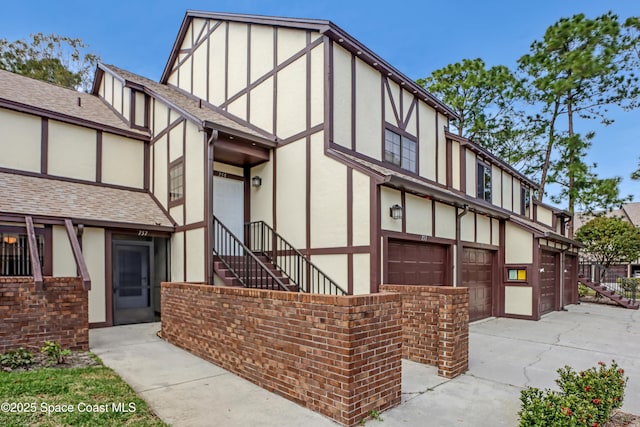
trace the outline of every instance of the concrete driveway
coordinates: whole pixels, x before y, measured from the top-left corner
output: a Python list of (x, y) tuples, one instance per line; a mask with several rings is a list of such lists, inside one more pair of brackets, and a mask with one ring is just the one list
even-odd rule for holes
[[(640, 312), (601, 305), (583, 304), (568, 307), (568, 311), (551, 313), (538, 322), (510, 319), (491, 319), (470, 325), (470, 368), (467, 373), (452, 380), (437, 377), (435, 368), (407, 361), (403, 362), (403, 401), (401, 405), (382, 414), (383, 422), (367, 421), (368, 426), (456, 426), (492, 427), (517, 425), (520, 389), (527, 386), (550, 388), (555, 387), (556, 369), (568, 364), (578, 370), (594, 366), (600, 361), (610, 363), (614, 358), (630, 377), (623, 410), (640, 415)], [(154, 333), (159, 330), (159, 324), (142, 324), (89, 331), (91, 349), (128, 382), (151, 406), (162, 419), (174, 426), (337, 426), (334, 422), (254, 385), (157, 338)]]

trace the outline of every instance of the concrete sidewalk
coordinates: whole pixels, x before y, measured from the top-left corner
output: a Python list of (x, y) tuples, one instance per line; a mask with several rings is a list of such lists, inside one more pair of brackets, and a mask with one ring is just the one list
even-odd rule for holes
[[(519, 397), (521, 388), (528, 386), (553, 388), (557, 369), (567, 364), (577, 369), (586, 369), (601, 360), (609, 363), (613, 358), (623, 367), (630, 378), (623, 407), (624, 411), (640, 414), (640, 312), (592, 304), (569, 306), (569, 311), (551, 313), (538, 322), (509, 319), (491, 319), (470, 325), (470, 370), (464, 375), (449, 381), (437, 376), (435, 368), (403, 360), (403, 404), (382, 414), (383, 422), (367, 421), (369, 426), (514, 426), (518, 424)], [(160, 339), (155, 335), (161, 326), (156, 323), (90, 330), (91, 350), (99, 356), (139, 393), (162, 419), (173, 426), (320, 426), (337, 426), (335, 422), (257, 386)]]

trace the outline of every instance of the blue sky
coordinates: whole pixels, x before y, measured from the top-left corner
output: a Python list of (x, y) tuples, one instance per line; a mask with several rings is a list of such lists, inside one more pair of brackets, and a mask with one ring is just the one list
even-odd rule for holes
[[(546, 28), (558, 19), (582, 12), (591, 18), (611, 10), (622, 18), (640, 15), (640, 0), (461, 0), (450, 2), (427, 0), (398, 0), (394, 2), (347, 0), (296, 1), (292, 0), (216, 0), (182, 0), (130, 1), (114, 0), (105, 2), (66, 0), (3, 1), (0, 17), (0, 38), (15, 40), (36, 32), (53, 33), (82, 38), (104, 61), (157, 80), (163, 69), (186, 9), (308, 18), (329, 19), (354, 36), (412, 79), (427, 76), (431, 71), (465, 58), (482, 58), (489, 65), (503, 64), (513, 68), (518, 57), (526, 53), (532, 41), (541, 38)], [(617, 121), (607, 128), (595, 123), (582, 123), (582, 130), (595, 130), (597, 134), (588, 160), (598, 163), (598, 172), (603, 177), (620, 176), (624, 178), (622, 191), (640, 202), (640, 184), (629, 180), (629, 174), (635, 169), (640, 153), (640, 111), (623, 112), (613, 108), (610, 115)]]

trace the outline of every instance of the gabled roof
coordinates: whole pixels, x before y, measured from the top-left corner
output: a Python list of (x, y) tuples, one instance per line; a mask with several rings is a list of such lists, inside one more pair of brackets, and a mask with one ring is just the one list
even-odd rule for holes
[(188, 10), (185, 15), (165, 68), (160, 79), (160, 83), (167, 83), (173, 65), (179, 54), (180, 47), (192, 19), (197, 18), (275, 26), (276, 27), (292, 28), (315, 31), (326, 36), (346, 49), (358, 54), (358, 58), (385, 73), (388, 78), (400, 84), (405, 88), (410, 90), (438, 111), (450, 118), (456, 118), (457, 114), (444, 103), (376, 54), (352, 36), (331, 21), (326, 20), (274, 17), (268, 16), (224, 13)]
[(15, 110), (43, 116), (88, 127), (98, 128), (124, 135), (148, 139), (148, 133), (129, 128), (117, 114), (99, 98), (86, 93), (76, 91), (2, 70), (0, 70), (0, 106)]
[(69, 218), (87, 225), (106, 225), (172, 231), (175, 224), (147, 192), (122, 189), (14, 173), (0, 172), (0, 209), (0, 213), (61, 218)]
[[(236, 136), (269, 144), (275, 144), (276, 140), (275, 136), (227, 112), (200, 99), (187, 94), (176, 88), (155, 82), (149, 79), (113, 65), (99, 64), (98, 71), (107, 72), (121, 79), (126, 86), (135, 87), (163, 101), (200, 126), (221, 131)], [(92, 93), (97, 94), (98, 88), (96, 83)], [(95, 81), (99, 81), (98, 75)]]
[[(636, 202), (632, 203), (626, 203), (619, 209), (612, 210), (608, 212), (595, 213), (597, 214), (601, 214), (608, 218), (615, 217), (622, 218), (623, 220), (628, 222), (637, 227), (640, 227), (640, 202)], [(574, 226), (576, 230), (588, 222), (596, 216), (592, 215), (588, 215), (584, 213), (577, 213), (574, 217), (575, 222)]]

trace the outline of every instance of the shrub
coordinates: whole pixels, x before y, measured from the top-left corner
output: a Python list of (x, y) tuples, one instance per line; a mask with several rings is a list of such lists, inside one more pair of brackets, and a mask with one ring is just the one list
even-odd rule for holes
[(61, 364), (65, 362), (66, 356), (71, 354), (70, 350), (66, 349), (62, 349), (62, 347), (59, 343), (52, 341), (46, 341), (44, 346), (41, 349), (41, 353), (46, 354), (48, 362), (51, 364)]
[(613, 361), (609, 368), (604, 362), (599, 362), (598, 366), (578, 373), (568, 366), (558, 370), (559, 378), (556, 382), (560, 388), (560, 392), (548, 390), (542, 391), (536, 388), (529, 387), (521, 392), (520, 427), (565, 426), (582, 426), (597, 427), (602, 425), (610, 419), (613, 409), (621, 407), (624, 396), (624, 390), (627, 380), (624, 376), (624, 371)]
[(19, 349), (12, 350), (0, 355), (0, 366), (12, 369), (15, 369), (30, 366), (34, 361), (34, 356), (32, 352), (23, 348), (17, 348)]

